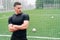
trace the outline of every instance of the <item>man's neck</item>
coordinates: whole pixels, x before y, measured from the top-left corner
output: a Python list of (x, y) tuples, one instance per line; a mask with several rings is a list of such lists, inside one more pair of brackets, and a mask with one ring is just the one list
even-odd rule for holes
[(19, 13), (15, 12), (16, 15), (23, 13), (21, 12)]

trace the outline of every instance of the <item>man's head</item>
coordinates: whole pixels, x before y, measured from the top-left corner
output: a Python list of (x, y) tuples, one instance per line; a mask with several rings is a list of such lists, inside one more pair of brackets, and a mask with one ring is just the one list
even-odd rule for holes
[(22, 7), (21, 3), (17, 2), (15, 2), (14, 5), (14, 9), (16, 13), (17, 14), (21, 13), (22, 9)]

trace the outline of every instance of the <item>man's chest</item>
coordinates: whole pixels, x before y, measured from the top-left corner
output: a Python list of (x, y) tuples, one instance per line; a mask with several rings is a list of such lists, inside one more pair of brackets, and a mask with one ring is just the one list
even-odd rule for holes
[(23, 21), (24, 17), (22, 16), (13, 16), (12, 19), (13, 24), (18, 24), (23, 23)]

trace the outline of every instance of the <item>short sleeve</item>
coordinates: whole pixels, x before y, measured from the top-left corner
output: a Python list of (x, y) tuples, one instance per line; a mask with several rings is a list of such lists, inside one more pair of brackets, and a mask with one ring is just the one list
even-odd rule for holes
[(29, 22), (29, 15), (27, 14), (24, 15), (24, 20), (28, 20)]
[(12, 17), (9, 17), (8, 22), (8, 24), (12, 24)]

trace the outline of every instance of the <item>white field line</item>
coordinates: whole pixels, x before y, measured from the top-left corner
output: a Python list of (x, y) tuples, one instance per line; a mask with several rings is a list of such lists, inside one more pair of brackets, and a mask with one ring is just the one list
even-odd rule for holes
[[(31, 38), (40, 39), (51, 39), (60, 40), (60, 38), (49, 37), (45, 37), (35, 36), (27, 36), (27, 38)], [(0, 37), (11, 37), (11, 35), (0, 35)]]

